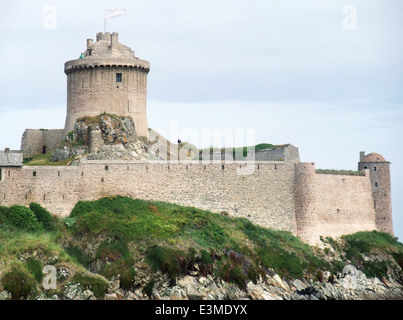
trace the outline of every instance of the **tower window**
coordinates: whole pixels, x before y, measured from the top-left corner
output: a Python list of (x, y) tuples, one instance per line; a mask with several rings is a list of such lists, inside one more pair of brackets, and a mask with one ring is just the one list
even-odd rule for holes
[(374, 167), (374, 171), (377, 171), (377, 167)]
[(116, 82), (122, 82), (122, 73), (116, 73)]
[(0, 182), (2, 179), (2, 169), (0, 169)]
[(375, 187), (378, 187), (378, 182), (375, 182)]

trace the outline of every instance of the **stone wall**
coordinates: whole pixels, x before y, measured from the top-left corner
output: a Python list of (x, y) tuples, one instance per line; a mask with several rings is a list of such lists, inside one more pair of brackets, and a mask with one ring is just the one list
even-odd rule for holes
[[(264, 226), (296, 232), (293, 191), (294, 179), (294, 171), (286, 168), (283, 163), (244, 164), (205, 164), (198, 162), (182, 164), (123, 162), (112, 162), (88, 161), (76, 167), (47, 167), (27, 166), (17, 169), (10, 169), (12, 174), (0, 183), (0, 205), (27, 204), (33, 201), (40, 203), (52, 213), (62, 216), (67, 216), (78, 200), (94, 200), (105, 196), (120, 195), (149, 200), (159, 200), (211, 210), (215, 212), (227, 212), (232, 216), (249, 218), (254, 222)], [(255, 171), (251, 174), (243, 175), (242, 171), (248, 172), (251, 168)]]
[[(79, 118), (86, 116), (97, 116), (104, 112), (125, 116), (131, 116), (135, 122), (136, 130), (140, 136), (148, 136), (148, 126), (146, 114), (147, 74), (148, 70), (139, 69), (135, 67), (119, 66), (101, 66), (92, 68), (80, 69), (73, 69), (68, 73), (67, 90), (68, 95), (67, 102), (67, 112), (65, 128), (65, 134), (73, 130), (75, 121)], [(116, 73), (122, 73), (122, 82), (116, 82)]]
[(297, 233), (299, 237), (309, 242), (314, 242), (321, 236), (337, 237), (346, 234), (354, 233), (360, 231), (365, 231), (376, 230), (375, 216), (369, 171), (367, 169), (364, 176), (345, 175), (333, 174), (320, 174), (315, 172), (315, 163), (301, 163), (296, 165), (296, 188), (295, 186), (296, 205)]
[(107, 196), (119, 195), (148, 200), (164, 201), (187, 206), (192, 206), (216, 212), (226, 212), (231, 216), (248, 218), (253, 222), (266, 227), (289, 231), (306, 241), (314, 243), (321, 236), (339, 236), (343, 234), (375, 229), (375, 217), (369, 175), (363, 176), (332, 175), (316, 174), (313, 163), (301, 163), (294, 166), (286, 165), (282, 162), (268, 162), (221, 164), (197, 162), (180, 163), (115, 161), (87, 161), (75, 167), (47, 167), (27, 166), (20, 168), (7, 168), (10, 172), (3, 172), (3, 179), (0, 183), (0, 205), (8, 205), (16, 204), (27, 205), (31, 202), (38, 202), (54, 214), (67, 217), (78, 200), (94, 200)]
[(23, 134), (21, 144), (21, 148), (24, 158), (30, 157), (37, 154), (41, 154), (46, 151), (54, 150), (65, 138), (63, 129), (26, 129)]
[(269, 149), (265, 149), (256, 151), (255, 156), (256, 161), (284, 161), (288, 163), (296, 163), (300, 162), (299, 153), (298, 148), (290, 144), (282, 147), (278, 147)]

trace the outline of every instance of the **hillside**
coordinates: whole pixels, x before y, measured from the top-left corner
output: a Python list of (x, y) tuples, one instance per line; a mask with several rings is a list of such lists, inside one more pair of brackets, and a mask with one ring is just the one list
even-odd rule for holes
[[(257, 226), (245, 219), (231, 218), (224, 213), (218, 214), (197, 209), (160, 202), (141, 201), (118, 196), (105, 198), (92, 202), (78, 202), (68, 218), (58, 219), (37, 204), (31, 204), (29, 208), (20, 206), (0, 207), (0, 299), (60, 299), (64, 300), (109, 299), (213, 299), (393, 299), (403, 298), (403, 245), (388, 234), (376, 232), (364, 232), (346, 236), (339, 239), (323, 238), (321, 248), (309, 246), (287, 232), (275, 231)], [(53, 280), (42, 273), (44, 266), (53, 266), (57, 272)], [(44, 289), (44, 279), (51, 279), (50, 283), (56, 284), (56, 288)]]

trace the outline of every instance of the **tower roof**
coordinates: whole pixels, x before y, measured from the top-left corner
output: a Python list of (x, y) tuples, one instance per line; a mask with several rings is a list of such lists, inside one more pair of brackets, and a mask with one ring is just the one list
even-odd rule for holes
[(122, 66), (143, 68), (149, 72), (150, 65), (148, 61), (142, 60), (136, 57), (134, 51), (130, 48), (120, 43), (118, 37), (118, 33), (104, 33), (97, 33), (96, 42), (94, 43), (93, 39), (87, 39), (87, 48), (85, 52), (81, 54), (79, 58), (75, 60), (67, 61), (65, 64), (65, 73), (67, 74), (76, 68), (89, 68), (99, 66)]
[(385, 158), (381, 155), (378, 153), (371, 153), (367, 155), (364, 155), (360, 160), (360, 162), (386, 162)]

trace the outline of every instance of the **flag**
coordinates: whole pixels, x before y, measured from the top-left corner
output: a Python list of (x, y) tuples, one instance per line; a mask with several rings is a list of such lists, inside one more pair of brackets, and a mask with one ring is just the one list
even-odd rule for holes
[(105, 19), (117, 18), (119, 17), (126, 16), (127, 14), (125, 9), (109, 9), (105, 8)]

